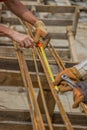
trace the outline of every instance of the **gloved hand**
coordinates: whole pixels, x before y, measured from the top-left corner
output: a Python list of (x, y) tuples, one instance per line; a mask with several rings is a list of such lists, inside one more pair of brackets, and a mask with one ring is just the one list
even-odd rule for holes
[(36, 29), (36, 33), (35, 42), (39, 42), (38, 41), (40, 37), (45, 37), (47, 34), (47, 29), (45, 25), (42, 21), (37, 21), (34, 25)]
[(68, 85), (66, 81), (61, 81), (59, 85), (58, 86), (60, 92), (63, 93), (68, 91), (72, 91), (72, 88)]
[(67, 75), (71, 80), (78, 81), (80, 78), (81, 80), (81, 77), (78, 70), (74, 67), (70, 68), (64, 70), (58, 74), (57, 75), (54, 82), (53, 81), (54, 85), (58, 85), (60, 92), (64, 92), (72, 90), (72, 89), (66, 82), (62, 80), (61, 76), (64, 74), (68, 74)]
[(80, 102), (83, 102), (87, 104), (87, 83), (83, 81), (78, 82), (76, 83), (77, 87), (78, 88), (74, 88), (73, 93), (74, 97), (74, 101), (73, 108), (77, 108), (78, 107)]
[(45, 36), (47, 33), (47, 29), (45, 25), (42, 21), (38, 21), (33, 25), (36, 27), (36, 31), (40, 31), (40, 35), (43, 36)]

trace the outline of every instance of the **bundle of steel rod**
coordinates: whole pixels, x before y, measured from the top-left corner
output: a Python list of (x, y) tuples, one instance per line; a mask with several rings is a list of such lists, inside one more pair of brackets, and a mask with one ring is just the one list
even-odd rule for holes
[[(39, 53), (38, 54), (38, 55), (40, 59), (41, 61), (42, 59), (42, 63), (43, 68), (45, 69), (45, 67), (44, 67), (45, 65), (46, 67), (46, 69), (45, 71), (44, 69), (45, 73), (47, 73), (48, 77), (50, 77), (53, 82), (54, 80), (54, 78), (52, 72), (50, 68), (50, 66), (47, 60), (46, 54), (44, 49), (43, 46), (41, 46), (37, 49)], [(48, 50), (49, 50), (51, 54), (54, 58), (60, 70), (64, 70), (66, 68), (61, 58), (54, 48), (51, 43), (49, 43)], [(86, 115), (87, 115), (87, 108), (85, 104), (84, 103), (80, 103), (81, 106)], [(32, 31), (31, 33), (29, 24), (26, 23), (27, 28), (29, 29), (29, 33), (32, 34), (33, 37)], [(56, 91), (58, 87), (56, 85), (55, 87)], [(43, 66), (43, 63), (44, 65)]]
[[(36, 52), (40, 60), (42, 65), (48, 81), (49, 85), (50, 88), (49, 88), (51, 92), (55, 102), (56, 102), (59, 109), (64, 122), (66, 126), (67, 130), (73, 130), (72, 126), (68, 117), (65, 111), (59, 98), (56, 90), (57, 88), (57, 86), (54, 86), (52, 82), (53, 80), (54, 82), (54, 78), (50, 68), (49, 64), (47, 60), (46, 55), (44, 51), (43, 46), (42, 46), (38, 48), (36, 48), (33, 50), (33, 56), (36, 70), (37, 76), (38, 81), (41, 95), (42, 99), (44, 105), (43, 105), (45, 109), (45, 111), (47, 118), (50, 129), (53, 129), (50, 118), (46, 105), (45, 100), (44, 94), (42, 90), (42, 87), (38, 71), (38, 67), (35, 59), (35, 55), (34, 52), (35, 52), (34, 50), (36, 50)], [(30, 29), (30, 25), (29, 27), (27, 23), (26, 25), (28, 29), (30, 34), (32, 34), (33, 37), (32, 31), (31, 33)], [(19, 59), (20, 61), (20, 58)]]
[[(44, 94), (43, 89), (41, 83), (40, 77), (39, 74), (38, 67), (35, 56), (35, 52), (36, 52), (39, 58), (42, 65), (47, 78), (49, 84), (49, 88), (56, 103), (59, 109), (63, 120), (66, 126), (67, 130), (71, 130), (73, 129), (70, 121), (62, 105), (61, 101), (58, 96), (56, 89), (56, 86), (53, 85), (52, 81), (54, 81), (54, 78), (48, 62), (46, 56), (43, 46), (39, 46), (41, 47), (34, 47), (34, 49), (32, 49), (33, 57), (35, 65), (37, 78), (39, 86), (41, 96), (43, 104), (45, 111), (46, 116), (47, 118), (48, 124), (50, 129), (54, 129), (53, 128), (50, 117), (49, 112), (47, 108)], [(49, 46), (50, 44), (49, 50), (55, 59), (58, 65), (61, 70), (64, 70), (65, 68), (64, 64), (60, 57), (56, 52), (52, 45), (50, 43)], [(29, 24), (26, 23), (26, 25), (29, 31), (28, 33), (30, 33), (30, 34), (34, 39), (34, 37), (31, 31)], [(87, 111), (85, 106), (82, 102), (81, 104), (82, 108), (83, 108), (85, 113), (87, 114)]]
[(34, 91), (32, 83), (30, 76), (28, 72), (28, 68), (26, 63), (25, 58), (22, 51), (18, 46), (17, 43), (14, 42), (14, 46), (16, 50), (17, 54), (17, 56), (19, 64), (22, 77), (24, 84), (25, 88), (26, 86), (28, 101), (30, 110), (32, 122), (33, 128), (35, 130), (42, 130), (40, 129), (45, 130), (45, 128), (43, 122), (42, 117), (40, 113), (39, 106), (38, 106)]

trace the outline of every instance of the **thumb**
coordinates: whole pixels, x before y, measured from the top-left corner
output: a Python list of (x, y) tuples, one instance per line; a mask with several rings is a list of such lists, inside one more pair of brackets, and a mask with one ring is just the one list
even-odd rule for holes
[(54, 83), (53, 81), (54, 85), (57, 85), (62, 81), (61, 74), (57, 74), (57, 76), (55, 78)]

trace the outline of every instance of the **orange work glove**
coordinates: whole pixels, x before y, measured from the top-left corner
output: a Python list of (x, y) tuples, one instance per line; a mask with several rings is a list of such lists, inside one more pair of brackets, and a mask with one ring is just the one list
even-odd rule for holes
[(45, 25), (42, 21), (38, 21), (33, 25), (36, 27), (36, 31), (40, 30), (41, 34), (41, 36), (45, 36), (47, 33), (47, 29)]
[(60, 92), (64, 92), (72, 90), (72, 88), (64, 81), (63, 80), (61, 77), (64, 73), (65, 74), (72, 80), (77, 81), (80, 79), (81, 79), (81, 77), (78, 71), (75, 67), (71, 67), (73, 68), (69, 68), (64, 70), (58, 74), (57, 75), (54, 82), (53, 81), (54, 85), (58, 85)]
[(47, 34), (47, 29), (45, 25), (42, 21), (37, 21), (34, 25), (36, 29), (36, 33), (35, 42), (38, 42), (40, 38), (41, 37), (45, 37)]
[(59, 91), (63, 93), (63, 92), (72, 91), (72, 88), (68, 85), (66, 81), (60, 81), (62, 82), (58, 85)]

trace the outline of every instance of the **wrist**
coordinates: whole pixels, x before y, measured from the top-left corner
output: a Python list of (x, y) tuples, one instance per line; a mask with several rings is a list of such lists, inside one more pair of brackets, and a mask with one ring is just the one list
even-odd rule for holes
[(37, 29), (39, 26), (45, 26), (45, 25), (42, 21), (38, 20), (34, 23), (34, 25)]
[(11, 29), (2, 25), (0, 25), (0, 32), (9, 37), (11, 37), (12, 31)]
[(77, 79), (82, 79), (82, 77), (80, 73), (76, 67), (75, 66), (71, 68), (72, 73), (76, 76)]
[(82, 62), (79, 64), (75, 66), (74, 66), (78, 71), (80, 73), (81, 77), (83, 80), (87, 80), (87, 60), (83, 62)]

